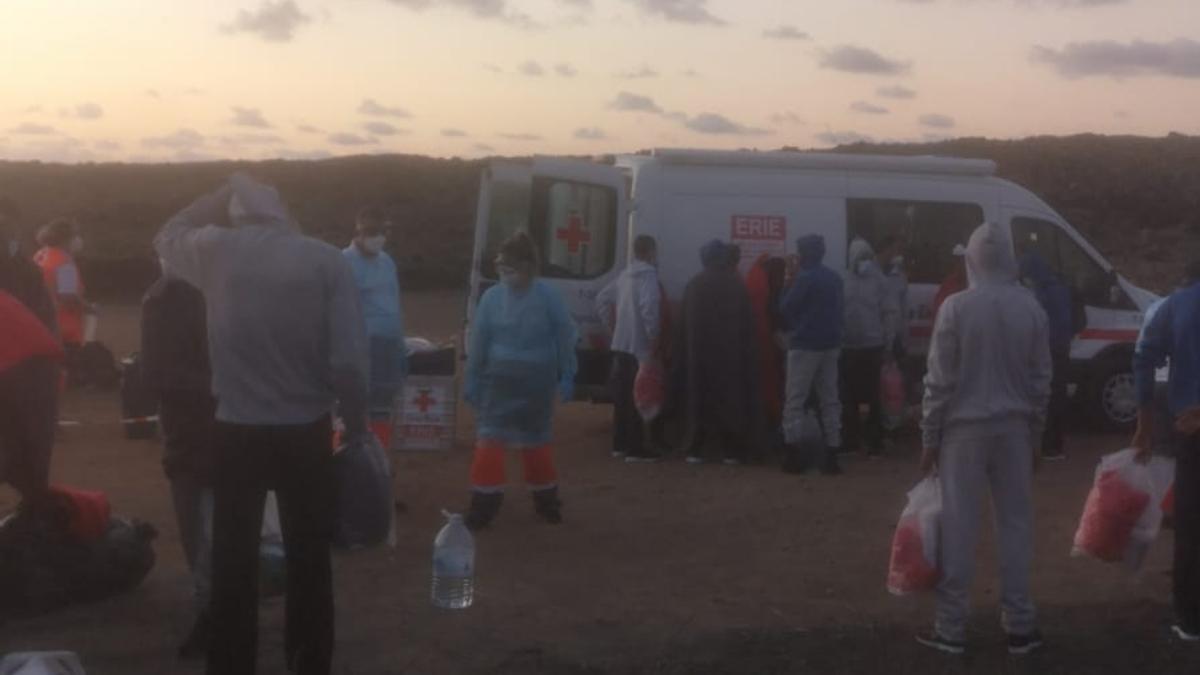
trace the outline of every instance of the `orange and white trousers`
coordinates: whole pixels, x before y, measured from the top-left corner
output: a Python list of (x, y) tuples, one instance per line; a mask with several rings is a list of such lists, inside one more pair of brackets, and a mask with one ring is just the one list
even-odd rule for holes
[(552, 448), (549, 444), (533, 447), (513, 445), (507, 445), (502, 441), (486, 439), (479, 439), (476, 444), (470, 474), (472, 489), (475, 493), (490, 494), (503, 493), (506, 485), (506, 450), (510, 448), (520, 451), (525, 481), (531, 490), (536, 492), (557, 487), (558, 476), (554, 461)]

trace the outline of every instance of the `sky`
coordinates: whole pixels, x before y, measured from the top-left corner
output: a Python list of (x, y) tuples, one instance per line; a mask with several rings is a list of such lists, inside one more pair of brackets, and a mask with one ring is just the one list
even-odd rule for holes
[(407, 153), (451, 157), (542, 154), (597, 154), (660, 147), (738, 148), (823, 147), (856, 140), (912, 142), (963, 136), (1014, 138), (1045, 134), (1200, 134), (1200, 3), (1196, 0), (266, 0), (0, 0), (0, 159), (56, 161), (198, 161), (217, 158), (309, 158), (372, 153)]

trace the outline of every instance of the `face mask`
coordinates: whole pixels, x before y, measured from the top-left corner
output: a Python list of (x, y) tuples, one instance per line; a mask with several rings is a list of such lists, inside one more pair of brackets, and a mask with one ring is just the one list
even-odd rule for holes
[(862, 260), (857, 263), (856, 267), (856, 271), (858, 275), (863, 276), (869, 272), (871, 268), (871, 262), (868, 260)]
[(378, 255), (383, 249), (383, 245), (387, 242), (387, 238), (381, 234), (370, 237), (364, 237), (358, 241), (361, 242), (363, 250), (372, 255)]
[(84, 247), (84, 243), (82, 237), (76, 236), (72, 238), (69, 244), (69, 249), (72, 254), (77, 254), (81, 252)]
[(18, 241), (14, 240), (8, 242), (7, 246), (7, 250), (9, 257), (15, 257), (19, 254), (20, 246)]

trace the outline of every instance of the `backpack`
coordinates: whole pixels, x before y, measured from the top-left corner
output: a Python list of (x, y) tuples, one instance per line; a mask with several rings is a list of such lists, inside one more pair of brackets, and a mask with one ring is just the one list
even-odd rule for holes
[(117, 367), (114, 355), (106, 346), (99, 342), (89, 342), (79, 347), (68, 360), (67, 367), (72, 381), (76, 384), (93, 386), (104, 389), (111, 389), (117, 386), (120, 380), (120, 372)]

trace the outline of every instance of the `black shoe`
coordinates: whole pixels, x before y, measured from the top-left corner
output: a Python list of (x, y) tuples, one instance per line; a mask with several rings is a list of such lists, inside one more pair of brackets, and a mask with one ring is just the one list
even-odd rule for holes
[(821, 467), (821, 471), (824, 475), (831, 476), (841, 475), (844, 472), (839, 463), (838, 457), (839, 451), (837, 448), (827, 448), (825, 452), (825, 458)]
[(808, 472), (810, 468), (810, 463), (808, 458), (802, 449), (795, 447), (785, 447), (784, 452), (784, 457), (781, 468), (784, 473), (796, 475), (802, 475)]
[(1042, 458), (1044, 461), (1051, 462), (1062, 461), (1066, 459), (1067, 455), (1063, 450), (1058, 450), (1054, 451), (1046, 450), (1042, 454)]
[(941, 636), (935, 631), (925, 633), (921, 633), (916, 636), (916, 641), (920, 644), (946, 654), (955, 655), (961, 655), (965, 653), (966, 647), (965, 643), (946, 639)]
[(1008, 637), (1008, 652), (1012, 655), (1026, 655), (1035, 651), (1044, 645), (1044, 639), (1042, 634), (1039, 630), (1035, 630), (1027, 635), (1014, 635), (1010, 634)]
[(558, 497), (558, 492), (557, 488), (550, 488), (546, 489), (533, 491), (532, 495), (536, 514), (546, 522), (553, 525), (561, 524), (563, 521), (561, 510), (562, 503)]
[(464, 520), (465, 525), (472, 531), (477, 531), (487, 528), (498, 514), (503, 501), (504, 493), (489, 493), (473, 492), (470, 506)]
[(1195, 643), (1200, 642), (1200, 627), (1185, 626), (1183, 623), (1177, 623), (1171, 626), (1171, 630), (1178, 639), (1187, 643)]
[(178, 650), (178, 659), (187, 661), (198, 660), (206, 657), (208, 650), (211, 632), (211, 622), (207, 613), (202, 613), (197, 619), (187, 638)]

